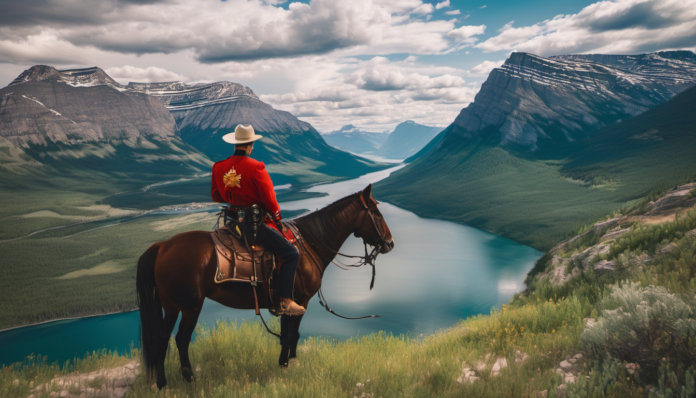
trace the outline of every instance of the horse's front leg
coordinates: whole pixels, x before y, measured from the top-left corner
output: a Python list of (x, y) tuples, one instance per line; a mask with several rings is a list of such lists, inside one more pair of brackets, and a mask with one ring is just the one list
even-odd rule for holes
[(290, 335), (289, 338), (289, 359), (296, 358), (297, 350), (297, 346), (300, 338), (299, 327), (302, 319), (304, 315), (294, 316), (290, 317), (289, 324)]
[(289, 323), (291, 317), (287, 315), (281, 315), (280, 324), (281, 322), (281, 334), (280, 332), (281, 351), (279, 359), (279, 365), (282, 367), (287, 367), (288, 365), (290, 346), (290, 332)]

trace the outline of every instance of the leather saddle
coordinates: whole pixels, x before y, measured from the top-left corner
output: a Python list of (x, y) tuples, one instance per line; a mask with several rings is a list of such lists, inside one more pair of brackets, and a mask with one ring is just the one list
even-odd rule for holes
[[(261, 244), (247, 245), (248, 240), (239, 224), (235, 222), (229, 222), (225, 226), (218, 228), (211, 233), (211, 239), (215, 247), (217, 262), (217, 268), (214, 280), (217, 283), (235, 282), (248, 283), (253, 287), (256, 305), (256, 313), (259, 314), (257, 291), (259, 286), (268, 303), (268, 309), (273, 315), (277, 315), (281, 312), (279, 290), (277, 285), (278, 275), (278, 260), (273, 252), (269, 250), (265, 250)], [(287, 237), (291, 244), (296, 242), (295, 238), (289, 227)]]

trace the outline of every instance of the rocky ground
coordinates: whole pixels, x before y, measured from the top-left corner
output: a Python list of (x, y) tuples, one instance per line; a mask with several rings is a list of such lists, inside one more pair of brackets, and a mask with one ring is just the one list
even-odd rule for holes
[(123, 366), (109, 369), (105, 369), (83, 374), (76, 373), (65, 376), (57, 377), (49, 382), (32, 389), (33, 394), (27, 398), (36, 398), (45, 396), (52, 397), (107, 398), (121, 398), (131, 391), (136, 378), (140, 374), (141, 370), (140, 363), (135, 360)]
[[(545, 271), (536, 276), (539, 280), (548, 279), (553, 286), (560, 286), (575, 276), (591, 268), (597, 273), (617, 271), (617, 261), (608, 261), (600, 258), (610, 252), (613, 243), (619, 238), (631, 230), (631, 226), (638, 224), (655, 224), (674, 221), (676, 217), (696, 207), (696, 197), (692, 197), (691, 193), (696, 187), (696, 182), (675, 187), (658, 199), (649, 203), (646, 211), (642, 214), (637, 210), (625, 215), (596, 223), (590, 230), (561, 243), (550, 250), (550, 264)], [(656, 256), (668, 254), (674, 249), (675, 243), (669, 243), (663, 247), (653, 256), (643, 253), (633, 260), (638, 265), (650, 264)], [(569, 250), (573, 243), (592, 233), (603, 233), (598, 243), (579, 250)], [(696, 234), (694, 229), (691, 234)]]

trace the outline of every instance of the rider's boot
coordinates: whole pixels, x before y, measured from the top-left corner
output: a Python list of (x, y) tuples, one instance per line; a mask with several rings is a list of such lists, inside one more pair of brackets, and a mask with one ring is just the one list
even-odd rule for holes
[(290, 316), (297, 316), (305, 314), (306, 309), (293, 301), (293, 300), (289, 298), (281, 297), (281, 310), (283, 314)]

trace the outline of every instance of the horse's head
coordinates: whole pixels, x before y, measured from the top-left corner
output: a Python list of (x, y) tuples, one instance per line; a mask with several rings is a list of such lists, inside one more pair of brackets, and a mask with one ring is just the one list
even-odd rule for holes
[(378, 202), (372, 197), (371, 192), (372, 187), (370, 183), (359, 195), (361, 211), (356, 218), (357, 226), (354, 235), (359, 238), (362, 238), (365, 243), (375, 247), (380, 246), (380, 253), (389, 253), (394, 247), (394, 241), (390, 230), (377, 206)]

